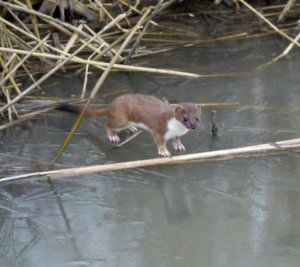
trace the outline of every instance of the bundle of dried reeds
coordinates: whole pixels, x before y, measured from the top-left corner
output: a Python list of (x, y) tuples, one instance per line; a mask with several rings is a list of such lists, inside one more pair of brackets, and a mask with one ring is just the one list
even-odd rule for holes
[[(257, 32), (253, 31), (253, 22), (249, 26), (246, 19), (254, 13), (272, 29), (266, 30), (262, 25), (260, 34), (278, 33), (294, 45), (299, 46), (298, 37), (294, 39), (287, 33), (298, 25), (295, 20), (300, 13), (300, 7), (293, 0), (287, 1), (286, 5), (263, 7), (259, 11), (251, 6), (245, 0), (232, 1), (233, 7), (229, 9), (211, 9), (211, 1), (198, 3), (193, 3), (193, 11), (184, 11), (184, 1), (171, 0), (149, 1), (137, 0), (133, 6), (128, 1), (120, 0), (115, 1), (83, 0), (48, 0), (4, 1), (0, 0), (0, 43), (0, 67), (2, 71), (0, 82), (2, 93), (7, 103), (0, 108), (0, 112), (8, 111), (8, 119), (12, 120), (13, 115), (18, 116), (17, 109), (13, 106), (25, 96), (33, 92), (44, 81), (58, 71), (63, 71), (80, 67), (80, 71), (85, 71), (86, 80), (89, 68), (93, 67), (102, 70), (142, 71), (194, 77), (208, 77), (223, 76), (224, 74), (201, 75), (199, 74), (129, 65), (131, 58), (167, 51), (173, 47), (192, 45), (199, 45), (203, 43), (258, 36)], [(238, 17), (245, 20), (247, 27), (242, 27), (235, 32), (226, 33), (222, 36), (206, 39), (198, 33), (192, 32), (185, 28), (173, 27), (154, 21), (156, 15), (161, 15), (162, 20), (171, 18), (176, 22), (179, 18), (192, 17), (204, 17), (208, 24), (216, 17), (223, 20), (227, 17)], [(22, 79), (25, 75), (32, 80), (32, 84), (27, 88), (22, 88)], [(295, 19), (286, 24), (275, 26), (276, 20), (282, 21), (291, 17)], [(141, 39), (146, 46), (141, 48)], [(219, 4), (223, 1), (215, 1), (215, 4)], [(232, 8), (237, 12), (232, 14)], [(292, 47), (282, 55), (284, 56)], [(171, 9), (172, 4), (175, 8)]]

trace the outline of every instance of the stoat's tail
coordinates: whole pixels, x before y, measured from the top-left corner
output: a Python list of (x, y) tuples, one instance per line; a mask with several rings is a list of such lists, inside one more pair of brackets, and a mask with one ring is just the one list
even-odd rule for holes
[[(70, 104), (64, 103), (65, 104), (60, 104), (56, 109), (72, 113), (79, 114), (81, 113), (83, 109), (81, 107)], [(84, 115), (87, 116), (94, 116), (96, 117), (107, 116), (107, 109), (103, 108), (105, 109), (91, 109), (85, 110)]]

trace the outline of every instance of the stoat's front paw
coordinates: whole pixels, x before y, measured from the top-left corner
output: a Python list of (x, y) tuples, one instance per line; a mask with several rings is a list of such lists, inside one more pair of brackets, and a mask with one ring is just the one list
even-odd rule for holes
[(174, 149), (180, 151), (185, 151), (185, 148), (183, 144), (179, 141), (174, 141), (173, 144)]
[(159, 154), (160, 155), (166, 157), (171, 157), (171, 153), (166, 149), (168, 148), (159, 148), (158, 152)]
[(109, 135), (108, 137), (110, 141), (110, 142), (115, 143), (119, 143), (120, 141), (120, 139), (118, 135)]

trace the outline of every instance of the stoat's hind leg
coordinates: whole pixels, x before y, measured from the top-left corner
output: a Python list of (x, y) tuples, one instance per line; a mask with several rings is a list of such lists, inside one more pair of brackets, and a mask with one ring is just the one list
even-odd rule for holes
[(155, 135), (154, 133), (154, 138), (157, 145), (158, 150), (158, 154), (165, 157), (171, 157), (171, 153), (168, 150), (166, 146), (166, 142), (162, 136), (158, 133), (156, 133)]
[(118, 135), (117, 136), (117, 131), (121, 130), (122, 129), (126, 129), (128, 125), (128, 121), (124, 118), (121, 118), (113, 116), (112, 117), (111, 115), (107, 117), (106, 127), (107, 133), (107, 135), (110, 141), (114, 143), (119, 143), (120, 141), (120, 139)]
[(120, 139), (115, 130), (114, 130), (107, 128), (107, 132), (108, 140), (109, 138), (110, 142), (115, 143), (119, 143), (120, 141)]

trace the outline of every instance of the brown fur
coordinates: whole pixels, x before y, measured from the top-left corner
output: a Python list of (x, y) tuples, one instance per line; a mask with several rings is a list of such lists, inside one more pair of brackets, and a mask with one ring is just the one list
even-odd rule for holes
[[(166, 135), (168, 131), (168, 122), (174, 118), (179, 122), (179, 127), (182, 127), (188, 130), (196, 128), (199, 122), (201, 110), (199, 105), (188, 103), (184, 104), (180, 104), (174, 108), (158, 99), (152, 96), (137, 94), (127, 94), (118, 97), (108, 105), (107, 109), (93, 110), (86, 110), (84, 114), (88, 116), (106, 116), (107, 118), (106, 125), (107, 135), (112, 142), (118, 142), (119, 138), (117, 134), (118, 131), (127, 128), (135, 129), (133, 126), (145, 125), (152, 133), (158, 147), (159, 154), (166, 156), (170, 155), (166, 148)], [(63, 110), (75, 113), (80, 113), (82, 109), (69, 105), (65, 105), (58, 108)], [(184, 150), (184, 146), (181, 144), (179, 136), (174, 136), (174, 142), (173, 144), (175, 149)]]

